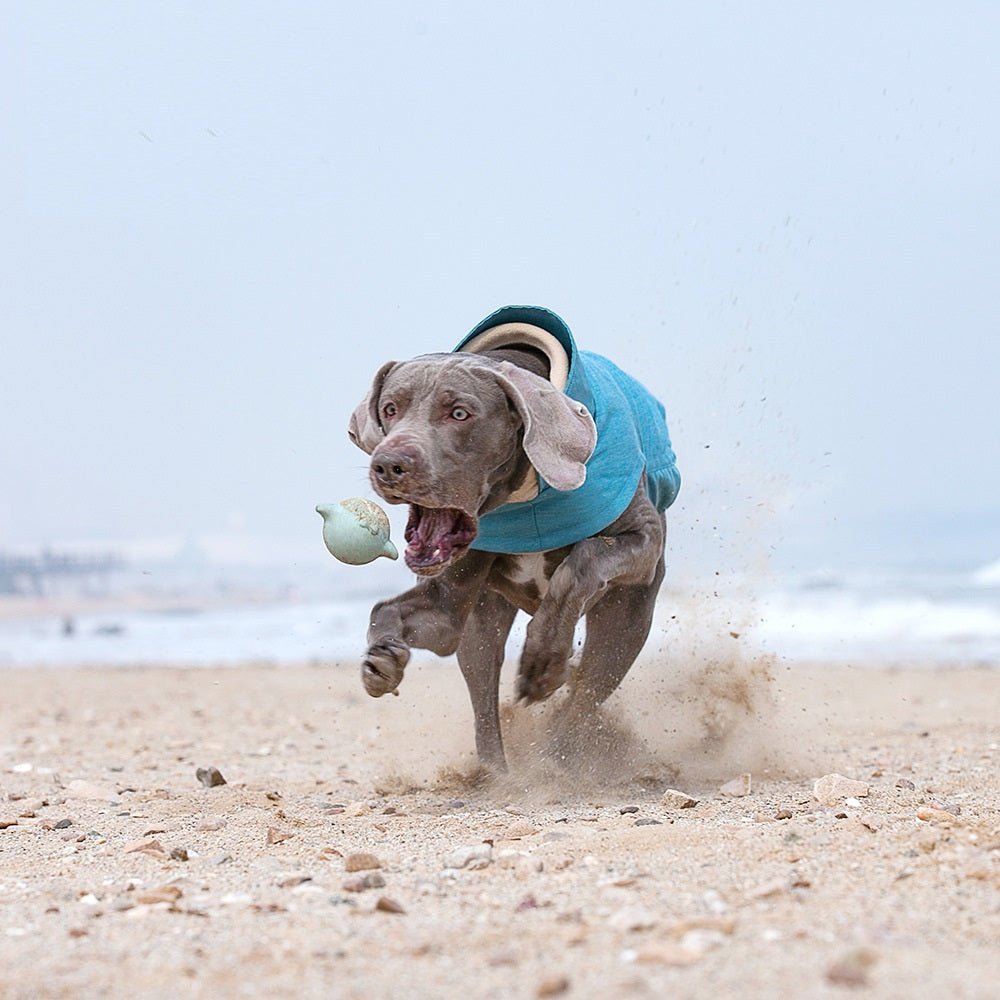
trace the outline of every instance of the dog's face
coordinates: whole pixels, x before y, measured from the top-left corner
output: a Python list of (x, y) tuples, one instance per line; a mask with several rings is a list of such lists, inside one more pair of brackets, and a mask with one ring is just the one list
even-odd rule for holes
[(462, 353), (423, 356), (407, 362), (389, 362), (378, 371), (369, 392), (352, 416), (348, 434), (354, 442), (372, 456), (369, 473), (373, 489), (389, 503), (410, 503), (404, 558), (413, 573), (432, 576), (462, 557), (476, 536), (478, 517), (506, 501), (531, 463), (555, 489), (574, 489), (584, 481), (586, 463), (597, 439), (592, 420), (586, 409), (551, 386), (547, 381), (511, 364)]

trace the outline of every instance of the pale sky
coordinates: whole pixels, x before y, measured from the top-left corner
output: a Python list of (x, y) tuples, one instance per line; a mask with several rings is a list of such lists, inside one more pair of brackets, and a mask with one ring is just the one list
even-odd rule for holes
[(320, 548), (315, 502), (368, 493), (365, 456), (346, 441), (346, 420), (382, 361), (451, 348), (484, 315), (506, 303), (546, 304), (567, 319), (581, 347), (606, 353), (646, 382), (666, 403), (685, 486), (670, 519), (675, 546), (694, 546), (718, 527), (733, 546), (816, 562), (843, 560), (859, 546), (918, 547), (984, 564), (1000, 556), (1000, 198), (1000, 9), (994, 4), (939, 4), (421, 3), (32, 3), (8, 6), (0, 46), (0, 159), (2, 367), (0, 371), (0, 546), (234, 530)]

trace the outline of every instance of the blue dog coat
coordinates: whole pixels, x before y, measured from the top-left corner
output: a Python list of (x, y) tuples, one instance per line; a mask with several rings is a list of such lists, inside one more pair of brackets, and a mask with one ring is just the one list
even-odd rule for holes
[(544, 551), (568, 545), (599, 533), (618, 518), (628, 506), (645, 470), (647, 494), (660, 512), (668, 509), (678, 494), (680, 481), (662, 404), (637, 381), (601, 355), (578, 350), (568, 326), (558, 315), (544, 308), (531, 306), (506, 306), (489, 315), (454, 349), (459, 352), (473, 339), (491, 328), (510, 323), (526, 323), (540, 328), (555, 337), (570, 359), (565, 394), (588, 407), (597, 427), (597, 444), (586, 465), (586, 480), (577, 490), (559, 491), (539, 479), (539, 492), (533, 500), (507, 503), (480, 517), (477, 536), (470, 547), (484, 551), (511, 554)]

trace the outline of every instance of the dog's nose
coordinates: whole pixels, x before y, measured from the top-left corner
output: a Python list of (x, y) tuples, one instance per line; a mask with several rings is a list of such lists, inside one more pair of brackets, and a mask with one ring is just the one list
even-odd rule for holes
[(372, 459), (371, 468), (374, 475), (379, 484), (385, 487), (403, 486), (414, 470), (416, 465), (416, 458), (411, 452), (400, 449), (389, 451), (379, 451)]

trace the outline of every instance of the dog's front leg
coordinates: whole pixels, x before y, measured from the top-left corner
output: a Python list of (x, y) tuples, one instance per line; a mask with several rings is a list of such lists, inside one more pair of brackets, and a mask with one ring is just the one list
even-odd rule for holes
[[(649, 585), (653, 580), (664, 548), (664, 520), (648, 500), (641, 482), (640, 491), (620, 518), (601, 534), (578, 542), (553, 574), (547, 591), (528, 628), (517, 681), (517, 697), (530, 703), (543, 700), (565, 683), (576, 623), (611, 586)], [(621, 628), (630, 628), (630, 622), (621, 622)]]
[(424, 579), (409, 591), (375, 605), (371, 613), (368, 634), (369, 646), (362, 663), (362, 681), (368, 694), (376, 698), (396, 690), (401, 682), (413, 647), (427, 649), (443, 656), (454, 653), (458, 647), (464, 625), (483, 585), (495, 556), (470, 550), (464, 557), (437, 576)]

